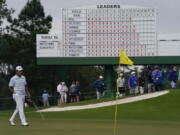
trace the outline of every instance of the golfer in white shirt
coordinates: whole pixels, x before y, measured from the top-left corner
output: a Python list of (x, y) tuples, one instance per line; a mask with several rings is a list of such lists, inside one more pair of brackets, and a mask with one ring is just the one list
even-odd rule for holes
[(19, 113), (20, 118), (21, 122), (21, 125), (24, 126), (29, 126), (29, 125), (26, 120), (24, 113), (24, 107), (25, 95), (29, 96), (30, 98), (29, 90), (28, 92), (27, 84), (25, 76), (22, 75), (23, 71), (23, 68), (21, 66), (17, 66), (16, 69), (16, 73), (10, 80), (9, 85), (9, 89), (13, 94), (13, 98), (16, 103), (16, 108), (13, 114), (9, 120), (9, 124), (13, 126), (15, 126), (14, 120), (17, 114)]

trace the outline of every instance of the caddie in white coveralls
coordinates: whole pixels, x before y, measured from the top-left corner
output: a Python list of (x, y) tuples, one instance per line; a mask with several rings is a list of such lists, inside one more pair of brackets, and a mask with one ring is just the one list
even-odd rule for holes
[(13, 114), (9, 120), (9, 124), (13, 126), (15, 126), (14, 120), (17, 114), (19, 113), (20, 118), (21, 122), (21, 125), (24, 126), (29, 126), (29, 125), (26, 120), (24, 113), (24, 107), (25, 95), (29, 96), (30, 98), (30, 94), (27, 87), (27, 84), (25, 76), (22, 75), (23, 71), (23, 70), (22, 66), (17, 66), (16, 69), (16, 74), (10, 79), (9, 86), (9, 90), (12, 92), (14, 101), (16, 102), (16, 108)]

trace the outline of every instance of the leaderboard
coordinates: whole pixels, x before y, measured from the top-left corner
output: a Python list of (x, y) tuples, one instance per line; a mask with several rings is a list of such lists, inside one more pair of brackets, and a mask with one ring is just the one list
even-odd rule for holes
[(112, 57), (119, 56), (119, 50), (122, 49), (130, 56), (157, 56), (157, 38), (156, 27), (157, 13), (156, 9), (152, 8), (136, 7), (127, 7), (119, 5), (99, 5), (89, 8), (79, 8), (69, 9), (71, 8), (62, 9), (62, 31), (63, 35), (62, 36), (63, 56), (66, 57)]

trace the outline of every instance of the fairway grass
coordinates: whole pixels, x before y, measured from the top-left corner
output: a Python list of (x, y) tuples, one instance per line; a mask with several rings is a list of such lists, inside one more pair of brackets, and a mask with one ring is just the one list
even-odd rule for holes
[[(14, 135), (12, 134), (20, 135), (113, 135), (114, 111), (115, 106), (108, 106), (110, 107), (105, 107), (93, 109), (79, 110), (75, 111), (55, 112), (47, 112), (42, 114), (45, 116), (46, 120), (42, 120), (39, 113), (33, 112), (33, 108), (27, 109), (26, 115), (28, 121), (31, 125), (28, 127), (24, 127), (20, 126), (19, 117), (16, 121), (16, 127), (9, 126), (7, 122), (9, 118), (13, 111), (0, 111), (0, 135)], [(126, 104), (118, 105), (118, 112), (117, 135), (180, 135), (180, 90), (172, 90), (169, 94), (154, 98), (142, 101), (135, 102)]]

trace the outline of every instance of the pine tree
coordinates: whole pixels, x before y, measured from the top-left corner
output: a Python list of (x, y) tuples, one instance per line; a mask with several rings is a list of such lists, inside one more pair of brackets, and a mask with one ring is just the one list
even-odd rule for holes
[[(48, 34), (51, 28), (52, 17), (48, 15), (47, 17), (45, 14), (44, 9), (42, 5), (41, 4), (40, 0), (29, 0), (21, 11), (17, 18), (9, 20), (10, 24), (11, 24), (8, 28), (9, 32), (7, 36), (6, 34), (4, 37), (8, 43), (4, 50), (0, 49), (1, 55), (0, 53), (0, 57), (4, 60), (3, 61), (7, 63), (13, 67), (12, 69), (13, 69), (18, 65), (22, 65), (24, 68), (25, 74), (30, 82), (29, 85), (34, 91), (37, 89), (37, 84), (43, 73), (43, 69), (42, 68), (37, 66), (36, 63), (36, 34)], [(44, 73), (45, 79), (47, 75), (47, 79), (48, 78), (48, 74)]]
[(15, 11), (12, 9), (8, 9), (7, 7), (6, 0), (0, 0), (0, 37), (2, 35), (3, 31), (2, 25), (3, 23), (4, 18), (5, 19), (10, 20), (11, 18), (11, 14)]

